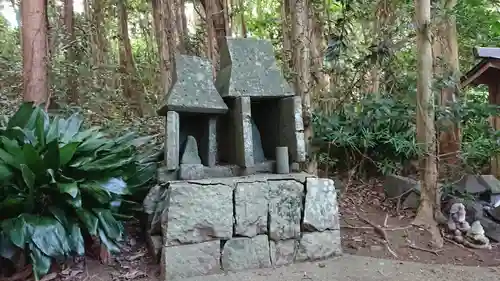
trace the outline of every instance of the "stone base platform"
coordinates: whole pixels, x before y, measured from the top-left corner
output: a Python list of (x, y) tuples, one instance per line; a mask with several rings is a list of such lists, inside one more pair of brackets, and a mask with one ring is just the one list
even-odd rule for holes
[(264, 174), (241, 177), (166, 182), (153, 187), (144, 201), (144, 209), (148, 215), (146, 226), (149, 248), (161, 263), (162, 273), (162, 280), (176, 280), (189, 277), (207, 275), (225, 272), (287, 265), (296, 262), (320, 260), (341, 254), (338, 208), (334, 182), (329, 179), (322, 179), (302, 173), (284, 175)]

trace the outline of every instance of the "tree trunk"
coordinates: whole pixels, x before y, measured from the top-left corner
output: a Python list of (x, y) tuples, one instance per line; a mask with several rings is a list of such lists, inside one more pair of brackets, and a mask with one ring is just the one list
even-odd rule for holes
[(155, 28), (156, 39), (158, 48), (160, 64), (161, 88), (163, 95), (168, 91), (172, 84), (173, 64), (173, 58), (175, 50), (175, 42), (174, 33), (170, 31), (174, 25), (171, 19), (169, 19), (170, 9), (168, 2), (165, 0), (153, 0), (153, 16)]
[(91, 26), (90, 35), (91, 33), (91, 45), (93, 73), (94, 88), (99, 90), (106, 89), (109, 84), (111, 84), (110, 77), (107, 77), (108, 60), (107, 62), (108, 55), (107, 54), (109, 46), (106, 36), (105, 19), (106, 12), (108, 9), (108, 5), (106, 0), (87, 0), (89, 7), (87, 13), (88, 20)]
[[(205, 7), (207, 22), (207, 34), (209, 42), (208, 47), (211, 53), (209, 57), (211, 58), (215, 70), (219, 70), (219, 55), (220, 51), (226, 43), (226, 36), (228, 36), (229, 25), (228, 20), (226, 2), (225, 0), (203, 0), (202, 2), (204, 9)], [(215, 44), (209, 41), (212, 40), (215, 39)]]
[(68, 101), (73, 103), (78, 104), (78, 100), (77, 83), (75, 67), (75, 44), (76, 38), (74, 30), (74, 19), (73, 4), (73, 0), (64, 0), (64, 24), (66, 36), (66, 42), (67, 50), (65, 54), (67, 63), (66, 71), (67, 75), (66, 88), (67, 86), (66, 93)]
[(435, 214), (440, 211), (437, 181), (436, 147), (434, 100), (433, 94), (431, 86), (432, 80), (432, 70), (433, 64), (430, 26), (431, 22), (431, 17), (430, 0), (415, 0), (415, 4), (417, 28), (417, 68), (418, 72), (417, 81), (417, 141), (422, 147), (422, 154), (420, 159), (421, 177), (421, 190), (420, 203), (417, 214), (413, 224), (422, 226), (428, 230), (432, 236), (433, 247), (443, 247), (443, 241), (435, 219)]
[(120, 36), (120, 64), (121, 80), (123, 95), (131, 102), (139, 116), (143, 116), (144, 112), (144, 107), (142, 88), (138, 79), (132, 53), (132, 49), (128, 32), (128, 15), (126, 1), (118, 1)]
[[(434, 59), (443, 59), (444, 65), (436, 65), (435, 72), (440, 75), (445, 79), (451, 78), (457, 82), (459, 75), (459, 67), (458, 48), (456, 24), (456, 19), (454, 15), (450, 13), (457, 3), (457, 0), (443, 0), (442, 5), (447, 12), (444, 19), (438, 26), (438, 30), (434, 46)], [(460, 149), (460, 135), (459, 124), (450, 122), (445, 130), (439, 132), (439, 152), (440, 166), (440, 170), (444, 175), (451, 176), (451, 172), (458, 163), (459, 160), (458, 153)], [(454, 85), (441, 90), (440, 106), (446, 106), (455, 101), (457, 89), (456, 82)], [(452, 77), (447, 77), (449, 75)]]
[(47, 32), (46, 1), (42, 0), (24, 0), (21, 2), (22, 34), (23, 66), (23, 84), (24, 88), (23, 97), (25, 101), (31, 101), (37, 104), (48, 103), (48, 76), (47, 59), (48, 43)]
[(215, 5), (214, 1), (218, 0), (205, 0), (201, 2), (204, 6), (206, 16), (207, 32), (207, 43), (206, 47), (207, 47), (206, 51), (207, 57), (211, 60), (212, 64), (212, 74), (215, 79), (218, 60), (218, 54), (216, 46), (216, 34), (214, 22), (213, 17), (215, 9)]
[(186, 23), (185, 14), (185, 9), (184, 4), (185, 6), (184, 0), (174, 0), (175, 6), (171, 7), (174, 9), (175, 22), (174, 20), (175, 25), (175, 29), (177, 32), (177, 50), (181, 53), (185, 53), (185, 39), (187, 35), (187, 30), (185, 27), (185, 21)]
[[(285, 77), (288, 81), (291, 81), (292, 52), (291, 47), (291, 30), (290, 5), (289, 0), (281, 0), (281, 13), (282, 29), (283, 39), (282, 58), (283, 70)], [(246, 37), (246, 30), (244, 30), (245, 34)]]
[(323, 28), (324, 24), (323, 19), (323, 11), (321, 6), (319, 7), (313, 6), (313, 9), (310, 23), (312, 31), (311, 44), (311, 66), (314, 84), (314, 88), (313, 90), (314, 96), (320, 100), (327, 98), (327, 90), (329, 87), (328, 82), (328, 77), (324, 71), (323, 66), (323, 60), (325, 47), (324, 32)]
[(313, 136), (311, 100), (311, 87), (310, 83), (311, 79), (310, 72), (310, 34), (308, 0), (290, 0), (290, 6), (292, 29), (291, 36), (293, 45), (292, 49), (293, 67), (295, 75), (294, 84), (296, 93), (300, 95), (302, 99), (303, 116), (304, 124), (304, 136), (306, 143), (308, 157), (304, 168), (308, 173), (317, 174), (317, 165), (311, 145)]

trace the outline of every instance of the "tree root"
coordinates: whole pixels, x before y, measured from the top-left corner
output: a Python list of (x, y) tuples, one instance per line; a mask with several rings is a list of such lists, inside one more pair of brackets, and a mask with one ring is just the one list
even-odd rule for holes
[[(396, 258), (398, 258), (398, 256), (394, 250), (390, 247), (390, 244), (386, 230), (388, 230), (372, 222), (358, 213), (356, 211), (356, 216), (361, 220), (368, 224), (373, 228), (374, 232), (381, 236), (382, 237), (384, 241), (383, 242), (391, 255), (392, 255)], [(387, 220), (388, 216), (386, 216), (386, 218), (384, 222), (384, 226), (387, 222)]]
[(442, 251), (440, 250), (435, 250), (419, 247), (413, 244), (409, 244), (408, 247), (415, 250), (418, 250), (431, 253), (437, 256), (440, 254), (438, 253)]

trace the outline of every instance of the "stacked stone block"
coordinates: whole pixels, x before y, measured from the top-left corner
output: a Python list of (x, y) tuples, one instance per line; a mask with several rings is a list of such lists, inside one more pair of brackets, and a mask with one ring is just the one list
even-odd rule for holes
[[(171, 280), (226, 272), (286, 265), (296, 262), (318, 260), (341, 254), (338, 212), (334, 182), (328, 179), (319, 179), (303, 173), (283, 175), (256, 175), (245, 177), (189, 181), (175, 181), (165, 185), (153, 188), (144, 203), (148, 217), (149, 241), (161, 241), (161, 250), (157, 244), (149, 243), (156, 255), (161, 255), (162, 280)], [(161, 228), (161, 238), (157, 235)]]

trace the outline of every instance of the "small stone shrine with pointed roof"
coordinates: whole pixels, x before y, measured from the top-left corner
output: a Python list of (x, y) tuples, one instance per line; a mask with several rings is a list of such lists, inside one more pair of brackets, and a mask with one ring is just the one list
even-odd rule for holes
[(143, 222), (149, 249), (155, 260), (161, 264), (160, 280), (173, 281), (192, 277), (261, 268), (283, 266), (298, 262), (324, 259), (342, 254), (337, 198), (334, 181), (299, 172), (298, 164), (306, 160), (301, 101), (294, 93), (277, 67), (271, 43), (263, 40), (227, 38), (227, 46), (221, 50), (220, 69), (214, 84), (211, 62), (197, 57), (178, 55), (175, 59), (175, 76), (171, 87), (166, 94), (165, 104), (157, 112), (166, 118), (165, 126), (164, 165), (158, 169), (158, 183), (150, 189), (143, 203), (145, 218)]
[(246, 175), (260, 173), (271, 173), (275, 170), (276, 147), (287, 147), (291, 164), (305, 161), (305, 147), (300, 97), (296, 97), (277, 66), (272, 45), (269, 41), (253, 39), (237, 39), (227, 38), (226, 47), (221, 50), (221, 69), (213, 85), (210, 61), (197, 57), (181, 55), (175, 56), (175, 74), (172, 85), (166, 96), (165, 105), (157, 112), (166, 118), (165, 159), (164, 173), (168, 179), (182, 179), (186, 180)]

